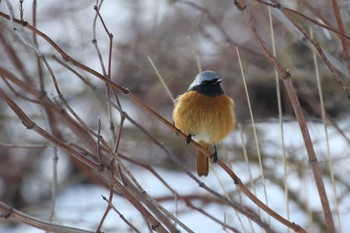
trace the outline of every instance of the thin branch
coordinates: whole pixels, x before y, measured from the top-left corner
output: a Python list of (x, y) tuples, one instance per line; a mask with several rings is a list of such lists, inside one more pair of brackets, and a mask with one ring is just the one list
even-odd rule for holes
[(15, 96), (20, 98), (26, 101), (37, 104), (40, 104), (40, 100), (33, 99), (25, 96), (16, 91), (9, 82), (4, 76), (5, 75), (1, 75), (1, 77), (4, 81), (9, 90), (13, 92), (15, 95)]
[(269, 205), (268, 203), (268, 199), (267, 194), (266, 185), (264, 173), (263, 165), (261, 157), (259, 142), (257, 134), (257, 130), (255, 124), (254, 115), (253, 117), (253, 112), (250, 101), (249, 92), (247, 87), (245, 75), (243, 70), (243, 66), (242, 64), (240, 55), (238, 47), (236, 47), (236, 50), (242, 77), (244, 88), (247, 100), (250, 118), (251, 120), (252, 127), (254, 138), (256, 149), (258, 157), (259, 165), (260, 172), (263, 186), (264, 194), (265, 201), (267, 206)]
[[(337, 0), (332, 0), (332, 5), (336, 19), (338, 27), (339, 32), (343, 34), (345, 34), (345, 30), (343, 21), (341, 15)], [(343, 49), (343, 54), (344, 58), (348, 65), (348, 69), (349, 67), (350, 58), (349, 55), (349, 48), (348, 41), (347, 41), (342, 37), (340, 37)], [(350, 73), (350, 70), (349, 71)]]
[(147, 56), (148, 60), (155, 72), (160, 81), (169, 97), (172, 101), (174, 104), (175, 100), (169, 89), (164, 80), (162, 76), (152, 60), (150, 56)]
[(49, 144), (45, 145), (47, 144), (38, 145), (32, 144), (34, 145), (24, 145), (14, 144), (10, 143), (0, 142), (0, 147), (15, 148), (19, 148), (36, 149), (44, 149), (50, 147), (51, 147), (53, 146)]
[(140, 232), (137, 228), (128, 221), (123, 215), (123, 214), (120, 213), (112, 203), (111, 199), (111, 195), (109, 199), (108, 199), (102, 195), (103, 200), (107, 202), (108, 203), (108, 207), (114, 210), (125, 223), (134, 231), (138, 233)]
[(13, 46), (13, 43), (7, 41), (3, 33), (0, 33), (0, 41), (1, 45), (5, 48), (4, 54), (6, 53), (9, 60), (11, 60), (16, 68), (20, 73), (25, 81), (29, 84), (33, 84), (31, 77), (30, 78), (29, 73), (26, 69), (24, 64), (19, 57)]
[(19, 211), (15, 209), (1, 201), (0, 202), (0, 218), (13, 218), (20, 222), (48, 232), (65, 233), (93, 233), (93, 231), (84, 230), (76, 228), (64, 226), (60, 224), (60, 225), (55, 224), (36, 218)]
[[(110, 189), (109, 200), (106, 200), (108, 203), (108, 204), (104, 213), (96, 230), (96, 233), (102, 233), (101, 231), (103, 224), (105, 220), (108, 215), (108, 214), (112, 208), (112, 205), (110, 203), (112, 203), (113, 197), (113, 186), (110, 186)], [(105, 200), (105, 198), (102, 194), (103, 199)], [(127, 222), (126, 222), (127, 224), (129, 223)], [(123, 217), (122, 219), (124, 220)]]
[[(39, 57), (37, 54), (36, 59), (37, 67), (39, 80), (40, 88), (43, 93), (44, 89), (44, 84), (45, 86), (44, 80), (44, 76), (41, 61), (40, 55)], [(36, 27), (37, 21), (37, 0), (33, 0), (32, 6), (32, 10), (33, 12), (32, 17), (33, 27)], [(35, 47), (37, 48), (39, 47), (36, 33), (32, 33), (33, 37), (33, 42)]]
[[(277, 99), (277, 104), (279, 121), (281, 137), (281, 143), (284, 173), (284, 186), (286, 210), (286, 215), (288, 220), (290, 220), (290, 214), (289, 199), (288, 178), (286, 152), (286, 150), (284, 132), (284, 126), (282, 108), (281, 94), (280, 81), (278, 75), (278, 73), (276, 69), (274, 69), (275, 82)], [(271, 12), (271, 8), (269, 8), (269, 17), (271, 36), (272, 51), (274, 56), (277, 57), (275, 38), (272, 16)], [(288, 233), (290, 232), (290, 229), (288, 229)]]
[(101, 148), (100, 146), (102, 137), (101, 134), (101, 121), (99, 117), (98, 120), (98, 125), (97, 136), (96, 149), (98, 156), (99, 162), (101, 167), (101, 171), (103, 168), (102, 157), (101, 152)]
[(192, 49), (195, 59), (198, 70), (198, 74), (199, 73), (203, 71), (202, 66), (200, 59), (200, 57), (196, 49), (196, 46), (195, 46), (192, 38), (190, 37), (188, 37), (188, 39), (190, 43), (190, 45)]
[[(106, 25), (100, 12), (101, 6), (102, 8), (103, 1), (96, 0), (96, 4), (94, 7), (95, 12), (96, 10), (96, 14), (93, 21), (93, 39), (92, 41), (95, 47), (100, 63), (103, 74), (105, 76), (109, 79), (111, 79), (112, 54), (113, 44), (113, 34), (109, 32), (109, 31)], [(101, 52), (99, 47), (98, 44), (96, 32), (96, 28), (97, 18), (99, 18), (103, 26), (103, 27), (109, 38), (109, 49), (108, 62), (108, 66), (107, 71), (104, 64)], [(114, 130), (115, 130), (115, 126), (113, 121), (113, 117), (112, 113), (111, 106), (108, 102), (107, 104), (108, 112), (110, 123), (110, 129), (112, 133), (112, 134), (115, 141), (116, 136)], [(106, 93), (109, 98), (111, 93), (110, 86), (106, 83), (105, 85), (106, 89)]]
[[(330, 175), (332, 185), (333, 189), (333, 195), (335, 206), (335, 211), (338, 218), (338, 225), (340, 233), (342, 233), (342, 226), (340, 217), (339, 212), (338, 196), (337, 194), (336, 183), (334, 178), (333, 163), (331, 156), (329, 141), (329, 135), (328, 131), (326, 113), (324, 104), (324, 100), (322, 88), (320, 78), (320, 74), (318, 65), (317, 56), (315, 50), (315, 49), (312, 50), (313, 54), (313, 58), (315, 67), (315, 71), (316, 79), (318, 90), (321, 109), (321, 114), (324, 127), (326, 144), (327, 150), (326, 156)], [(312, 37), (313, 35), (312, 31), (311, 30), (310, 33)]]

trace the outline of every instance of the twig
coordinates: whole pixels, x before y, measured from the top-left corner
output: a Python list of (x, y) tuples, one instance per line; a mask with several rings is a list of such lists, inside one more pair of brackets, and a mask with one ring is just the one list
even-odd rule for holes
[[(249, 178), (250, 182), (250, 186), (253, 188), (253, 192), (255, 196), (256, 194), (256, 187), (252, 174), (248, 157), (247, 149), (246, 148), (246, 143), (248, 142), (245, 142), (244, 137), (242, 124), (238, 124), (238, 126), (237, 127), (240, 133), (240, 136), (242, 147), (245, 163), (248, 168)], [(260, 208), (259, 210), (259, 215), (260, 213)]]
[[(102, 1), (96, 0), (96, 4), (94, 7), (95, 12), (96, 10), (96, 14), (93, 21), (93, 38), (92, 42), (95, 47), (99, 60), (103, 75), (110, 80), (111, 76), (111, 66), (113, 42), (113, 36), (109, 31), (106, 25), (105, 24), (100, 12), (101, 6), (102, 8), (103, 0)], [(109, 38), (109, 51), (108, 62), (108, 66), (107, 70), (106, 70), (100, 49), (98, 45), (97, 37), (96, 32), (96, 28), (97, 18), (99, 18)], [(109, 117), (110, 123), (110, 129), (112, 133), (113, 139), (116, 140), (115, 130), (115, 126), (113, 121), (113, 117), (111, 107), (109, 103), (107, 103), (107, 109)], [(107, 96), (110, 98), (111, 92), (110, 86), (106, 83), (105, 82), (105, 87)]]
[(14, 47), (14, 46), (18, 46), (12, 43), (7, 41), (4, 33), (0, 33), (0, 41), (1, 45), (5, 48), (6, 53), (8, 56), (9, 60), (11, 60), (16, 68), (16, 70), (18, 70), (24, 79), (28, 84), (33, 84), (31, 77), (30, 78), (29, 73), (26, 69), (26, 67), (20, 59)]
[(54, 224), (31, 216), (17, 210), (8, 205), (1, 201), (0, 202), (0, 218), (13, 218), (20, 222), (34, 227), (46, 231), (60, 233), (93, 233), (93, 231), (83, 230), (81, 229)]
[[(117, 101), (116, 101), (118, 105), (117, 105), (120, 109), (120, 120), (118, 134), (116, 135), (114, 149), (113, 147), (113, 151), (119, 159), (119, 151), (120, 141), (121, 139), (124, 126), (125, 118), (126, 120), (125, 113), (122, 109), (121, 105), (117, 96), (115, 92), (114, 94), (115, 96)], [(117, 172), (119, 176), (123, 183), (125, 183), (124, 176), (122, 171), (121, 166), (118, 162), (117, 165)]]
[(111, 207), (119, 216), (132, 230), (139, 233), (140, 231), (126, 219), (123, 215), (123, 214), (120, 213), (112, 203), (111, 200), (111, 196), (110, 199), (108, 199), (104, 196), (102, 195), (103, 200), (107, 202), (110, 209)]
[[(332, 5), (336, 19), (338, 27), (339, 32), (343, 34), (345, 34), (345, 30), (343, 22), (337, 0), (332, 0)], [(350, 73), (350, 66), (349, 47), (349, 41), (346, 41), (342, 36), (340, 39), (342, 44), (343, 50), (343, 55), (344, 59), (347, 63), (349, 71), (349, 75)], [(349, 76), (350, 78), (350, 75)]]
[(15, 144), (0, 142), (0, 147), (15, 148), (20, 148), (37, 149), (43, 149), (53, 146), (49, 144), (45, 145), (46, 144), (38, 145), (23, 145)]
[[(231, 201), (232, 199), (230, 196), (229, 192), (228, 192), (226, 187), (222, 180), (220, 178), (214, 170), (213, 172), (216, 177), (219, 184), (219, 185), (223, 191), (224, 195), (227, 199)], [(234, 210), (236, 217), (237, 217), (243, 232), (247, 232), (240, 216), (239, 212), (236, 210)], [(229, 228), (226, 221), (226, 213), (224, 213), (224, 221), (222, 222), (217, 222), (222, 224), (224, 230), (226, 230), (226, 228)], [(230, 229), (234, 231), (234, 232), (238, 232), (238, 230), (236, 229)], [(218, 221), (216, 218), (214, 221)], [(205, 211), (203, 210), (201, 209), (201, 211)], [(251, 221), (250, 219), (247, 220)]]
[[(43, 93), (44, 90), (44, 79), (43, 70), (42, 68), (40, 56), (36, 56), (36, 60), (38, 73), (40, 88)], [(32, 7), (32, 12), (33, 10), (32, 17), (33, 27), (36, 27), (37, 21), (37, 0), (33, 0)], [(32, 33), (33, 37), (33, 42), (35, 47), (38, 48), (38, 44), (37, 37), (36, 33)]]
[[(315, 71), (316, 79), (318, 90), (321, 109), (321, 114), (324, 128), (326, 144), (327, 150), (326, 155), (329, 171), (333, 189), (333, 195), (335, 205), (335, 209), (338, 221), (339, 232), (342, 233), (342, 226), (340, 217), (339, 212), (338, 196), (337, 193), (336, 185), (334, 177), (333, 164), (331, 156), (329, 141), (329, 137), (327, 123), (327, 119), (325, 110), (323, 93), (320, 78), (320, 76), (318, 64), (317, 57), (315, 49), (312, 50), (313, 54), (313, 58), (315, 67)], [(310, 33), (313, 38), (313, 34), (311, 30)]]
[(20, 19), (23, 21), (24, 10), (23, 5), (23, 1), (25, 0), (21, 0), (19, 1), (20, 5), (19, 7), (20, 15)]
[[(286, 150), (284, 134), (284, 126), (282, 109), (281, 92), (280, 83), (277, 70), (275, 69), (274, 68), (275, 82), (277, 99), (278, 111), (279, 122), (281, 134), (281, 144), (282, 150), (284, 177), (284, 189), (285, 195), (286, 213), (287, 219), (290, 220), (289, 196), (288, 181), (287, 163), (286, 154)], [(271, 8), (269, 8), (269, 17), (271, 36), (272, 51), (274, 56), (277, 57), (276, 48), (274, 29), (273, 24), (271, 12)], [(290, 232), (290, 229), (288, 229), (288, 233)]]
[(196, 63), (198, 70), (199, 73), (203, 71), (202, 66), (200, 59), (200, 58), (197, 51), (195, 46), (193, 42), (193, 39), (190, 37), (188, 37), (189, 43), (190, 41), (191, 48), (192, 48)]
[(25, 96), (17, 92), (12, 86), (6, 78), (2, 75), (1, 76), (1, 77), (4, 81), (9, 90), (11, 90), (15, 95), (16, 96), (23, 99), (23, 100), (37, 104), (41, 103), (40, 102), (39, 100), (33, 99)]
[(58, 160), (57, 147), (53, 147), (53, 156), (52, 160), (53, 162), (52, 166), (53, 166), (52, 175), (52, 179), (51, 198), (51, 205), (50, 210), (49, 221), (52, 222), (55, 215), (56, 203), (57, 196), (58, 182), (58, 173), (57, 168)]
[[(106, 218), (109, 212), (112, 208), (111, 204), (109, 203), (112, 203), (113, 197), (113, 187), (111, 184), (110, 189), (109, 200), (106, 200), (104, 196), (102, 194), (103, 199), (107, 201), (108, 203), (108, 204), (104, 213), (96, 230), (96, 233), (101, 233), (101, 229)], [(127, 224), (129, 223), (127, 222), (126, 222)]]
[(169, 89), (164, 80), (159, 71), (152, 60), (150, 56), (147, 56), (148, 60), (155, 72), (161, 82), (161, 83), (169, 97), (171, 99), (174, 104), (175, 100)]
[(97, 5), (94, 6), (94, 10), (96, 11), (96, 14), (93, 21), (93, 38), (92, 42), (95, 47), (99, 61), (101, 66), (102, 72), (106, 77), (108, 76), (104, 63), (101, 52), (98, 45), (96, 33), (96, 25), (98, 16), (102, 21), (102, 18), (99, 13), (99, 10), (103, 2), (103, 0), (99, 3), (99, 1), (97, 0), (96, 3)]
[(103, 168), (102, 157), (101, 152), (101, 148), (100, 146), (102, 137), (101, 134), (101, 121), (99, 117), (98, 120), (98, 124), (97, 137), (96, 148), (97, 148), (96, 150), (97, 152), (100, 165), (100, 169), (102, 170)]
[(260, 173), (261, 175), (262, 183), (264, 192), (264, 196), (267, 207), (268, 205), (268, 200), (266, 186), (264, 174), (263, 163), (261, 157), (259, 142), (257, 134), (257, 131), (251, 105), (250, 100), (248, 89), (247, 87), (245, 75), (243, 70), (243, 66), (241, 60), (239, 50), (237, 46), (236, 49), (236, 50), (240, 68), (243, 82), (245, 92), (247, 100), (250, 118), (251, 120), (252, 127), (254, 138), (256, 148), (258, 157)]

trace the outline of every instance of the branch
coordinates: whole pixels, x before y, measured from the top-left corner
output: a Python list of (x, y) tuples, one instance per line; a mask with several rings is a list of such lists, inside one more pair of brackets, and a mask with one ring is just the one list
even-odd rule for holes
[(41, 229), (47, 232), (64, 233), (93, 233), (93, 231), (84, 230), (76, 228), (59, 225), (48, 222), (31, 216), (17, 210), (0, 201), (0, 218), (13, 218), (20, 222), (21, 222), (39, 229)]

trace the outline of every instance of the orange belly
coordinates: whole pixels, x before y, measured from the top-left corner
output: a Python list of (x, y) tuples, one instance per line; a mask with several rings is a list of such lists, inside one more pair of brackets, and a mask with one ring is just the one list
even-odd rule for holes
[(233, 129), (235, 122), (235, 118), (233, 108), (234, 103), (233, 100), (224, 94), (219, 96), (210, 97), (200, 94), (195, 91), (191, 91), (179, 96), (176, 100), (173, 115), (173, 119), (175, 126), (181, 130), (184, 134), (193, 136), (196, 141), (203, 141), (209, 144), (217, 143), (225, 138)]

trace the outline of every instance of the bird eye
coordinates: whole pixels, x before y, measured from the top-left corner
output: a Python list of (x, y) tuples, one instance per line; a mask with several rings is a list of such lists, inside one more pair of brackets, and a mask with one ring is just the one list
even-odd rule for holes
[(201, 85), (212, 85), (217, 84), (218, 80), (219, 79), (215, 79), (211, 80), (203, 80), (201, 83)]

